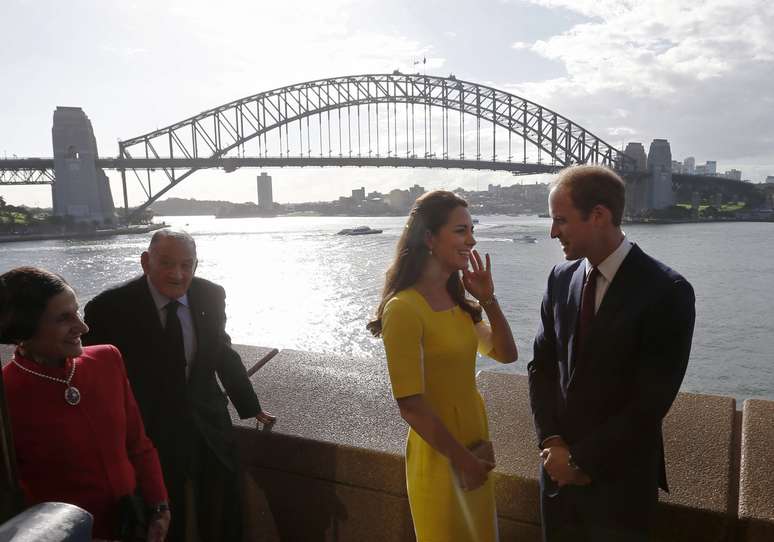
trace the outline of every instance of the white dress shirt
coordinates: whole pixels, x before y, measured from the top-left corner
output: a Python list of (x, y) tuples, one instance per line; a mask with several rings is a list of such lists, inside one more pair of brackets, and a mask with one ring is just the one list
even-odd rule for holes
[[(190, 377), (190, 369), (196, 353), (196, 336), (189, 304), (187, 294), (175, 300), (180, 304), (177, 310), (177, 314), (181, 325), (186, 363), (186, 378)], [(156, 289), (147, 275), (146, 278), (152, 298), (157, 309), (157, 314), (161, 322), (162, 328), (166, 328), (167, 313), (166, 306), (171, 300)]]
[[(595, 313), (597, 312), (604, 297), (618, 270), (631, 249), (633, 244), (625, 237), (614, 252), (609, 255), (606, 259), (597, 266), (598, 273), (597, 277), (595, 303)], [(584, 259), (586, 278), (591, 271), (592, 266), (588, 259)]]

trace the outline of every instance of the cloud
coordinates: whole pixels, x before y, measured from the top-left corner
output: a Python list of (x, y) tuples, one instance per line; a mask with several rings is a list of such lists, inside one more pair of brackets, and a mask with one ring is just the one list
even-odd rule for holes
[[(556, 10), (570, 10), (588, 18), (565, 32), (529, 43), (515, 42), (512, 48), (529, 51), (564, 65), (567, 75), (549, 80), (528, 82), (509, 86), (517, 93), (565, 114), (614, 144), (624, 136), (640, 137), (647, 147), (649, 138), (667, 137), (672, 144), (673, 156), (707, 154), (706, 158), (730, 162), (747, 157), (749, 163), (765, 163), (773, 172), (774, 108), (764, 102), (767, 90), (774, 87), (774, 4), (759, 0), (739, 2), (711, 0), (701, 3), (682, 3), (665, 0), (527, 0), (533, 4)], [(620, 125), (620, 118), (627, 118), (625, 130)]]
[(637, 130), (631, 127), (625, 126), (619, 126), (613, 127), (608, 128), (608, 133), (614, 136), (631, 136), (637, 134)]
[(126, 59), (133, 57), (137, 55), (146, 54), (149, 52), (146, 48), (138, 47), (119, 47), (111, 45), (102, 45), (101, 50), (109, 55), (116, 55), (122, 57)]
[[(276, 74), (276, 80), (286, 84), (293, 81), (292, 74), (296, 70), (304, 74), (302, 81), (317, 77), (408, 68), (414, 58), (428, 57), (428, 68), (443, 65), (443, 59), (431, 59), (432, 47), (394, 31), (363, 31), (350, 19), (350, 11), (355, 4), (355, 0), (333, 0), (322, 3), (310, 0), (290, 0), (286, 2), (256, 3), (231, 0), (216, 5), (206, 0), (174, 0), (171, 10), (175, 16), (188, 21), (189, 29), (207, 49), (219, 51), (224, 62), (235, 70), (241, 70), (248, 73)], [(223, 13), (240, 13), (239, 17), (229, 17), (227, 23), (218, 25), (212, 22), (223, 18)], [(310, 66), (316, 67), (317, 73), (310, 74)]]

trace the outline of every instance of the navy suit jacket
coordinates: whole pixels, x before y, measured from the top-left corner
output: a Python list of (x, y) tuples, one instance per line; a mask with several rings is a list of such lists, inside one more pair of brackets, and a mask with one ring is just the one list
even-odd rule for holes
[[(573, 349), (585, 272), (583, 260), (565, 262), (552, 269), (541, 307), (541, 322), (534, 344), (534, 358), (528, 366), (531, 405), (539, 444), (551, 435), (561, 435), (568, 444), (575, 463), (598, 484), (640, 477), (644, 490), (657, 484), (667, 491), (662, 432), (662, 422), (679, 390), (688, 362), (695, 318), (693, 288), (681, 275), (647, 255), (635, 244), (618, 270), (600, 305), (591, 329), (588, 355), (579, 361)], [(643, 480), (638, 472), (652, 472)], [(543, 483), (552, 484), (544, 474)], [(655, 463), (656, 469), (644, 468)]]

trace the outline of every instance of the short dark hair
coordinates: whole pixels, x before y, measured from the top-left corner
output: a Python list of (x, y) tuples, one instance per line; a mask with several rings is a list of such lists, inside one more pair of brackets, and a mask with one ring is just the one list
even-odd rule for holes
[(613, 225), (620, 227), (625, 205), (625, 184), (619, 175), (609, 168), (595, 165), (580, 165), (566, 168), (559, 172), (559, 176), (553, 183), (553, 189), (567, 189), (574, 207), (579, 210), (585, 221), (596, 205), (602, 205), (611, 211)]
[(148, 249), (150, 251), (154, 245), (158, 243), (161, 239), (168, 238), (172, 238), (185, 244), (190, 248), (194, 255), (196, 255), (196, 246), (194, 238), (187, 232), (170, 228), (166, 228), (164, 229), (160, 229), (155, 231), (151, 238)]
[(41, 318), (51, 298), (63, 292), (69, 286), (65, 279), (58, 275), (42, 269), (33, 267), (19, 267), (0, 275), (0, 344), (17, 344), (32, 337), (36, 334)]

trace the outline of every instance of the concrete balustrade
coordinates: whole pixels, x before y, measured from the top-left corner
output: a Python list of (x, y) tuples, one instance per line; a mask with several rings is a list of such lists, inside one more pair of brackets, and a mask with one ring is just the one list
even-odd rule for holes
[[(414, 540), (405, 488), (403, 450), (407, 429), (391, 396), (385, 364), (372, 360), (357, 360), (283, 349), (251, 377), (264, 407), (280, 417), (274, 428), (256, 429), (254, 420), (240, 421), (232, 410), (245, 470), (245, 509), (249, 540)], [(740, 417), (733, 398), (681, 392), (663, 425), (671, 493), (662, 493), (655, 539), (669, 541), (767, 540), (771, 538), (734, 538), (747, 520), (755, 519), (755, 530), (745, 529), (744, 536), (774, 525), (774, 435), (774, 402), (750, 400), (745, 406), (744, 416), (755, 414), (745, 446), (755, 441), (751, 434), (765, 434), (747, 468), (756, 473), (766, 463), (771, 478), (756, 478), (756, 485), (748, 485), (742, 460), (742, 487), (739, 483)], [(486, 372), (478, 374), (478, 384), (487, 405), (491, 434), (498, 460), (494, 474), (501, 540), (540, 541), (538, 485), (538, 451), (529, 407), (527, 379), (524, 375)], [(749, 501), (746, 516), (736, 510)]]
[(739, 507), (739, 539), (754, 542), (774, 541), (774, 402), (759, 400), (746, 400), (743, 406), (743, 416), (741, 445)]
[[(299, 540), (376, 541), (414, 540), (405, 486), (403, 453), (407, 429), (392, 398), (385, 364), (377, 360), (360, 360), (298, 351), (236, 345), (264, 408), (278, 416), (278, 422), (271, 428), (257, 428), (255, 420), (240, 420), (231, 409), (244, 468), (243, 479), (247, 541)], [(664, 422), (664, 433), (670, 494), (661, 493), (655, 540), (680, 541), (756, 542), (774, 540), (774, 401), (748, 400), (740, 413), (733, 398), (681, 392)], [(478, 384), (486, 403), (498, 464), (494, 472), (501, 540), (540, 541), (538, 486), (538, 453), (529, 404), (527, 379), (524, 375), (486, 372), (478, 374)], [(0, 354), (6, 363), (12, 350), (0, 347)]]

